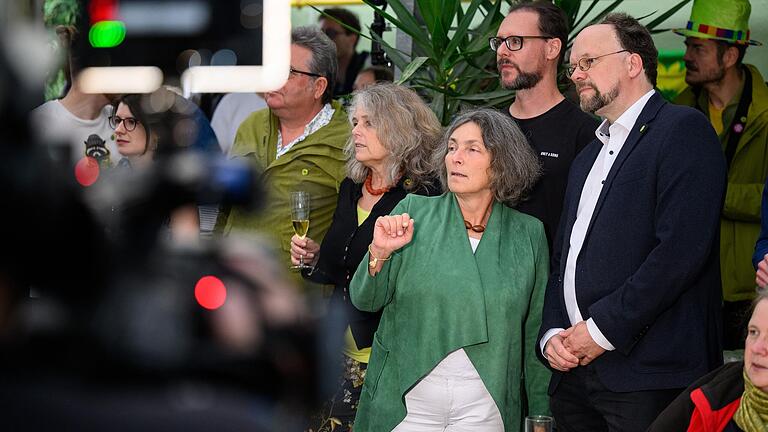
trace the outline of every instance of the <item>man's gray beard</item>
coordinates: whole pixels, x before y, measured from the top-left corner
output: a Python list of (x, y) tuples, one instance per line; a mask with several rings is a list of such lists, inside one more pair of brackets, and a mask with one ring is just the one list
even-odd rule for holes
[(618, 85), (605, 94), (602, 94), (596, 87), (592, 87), (595, 92), (593, 96), (585, 100), (580, 97), (580, 106), (583, 111), (593, 113), (613, 102), (619, 95)]
[(540, 82), (542, 78), (542, 74), (539, 72), (523, 72), (518, 70), (518, 76), (510, 83), (506, 85), (502, 79), (502, 87), (508, 90), (523, 90), (532, 88)]

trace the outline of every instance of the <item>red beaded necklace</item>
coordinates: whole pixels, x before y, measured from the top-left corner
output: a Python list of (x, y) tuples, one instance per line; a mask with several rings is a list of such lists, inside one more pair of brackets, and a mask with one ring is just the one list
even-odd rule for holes
[(381, 195), (389, 191), (391, 187), (385, 187), (378, 189), (374, 189), (372, 186), (372, 175), (369, 171), (369, 173), (364, 182), (364, 185), (367, 191), (372, 195), (376, 196)]

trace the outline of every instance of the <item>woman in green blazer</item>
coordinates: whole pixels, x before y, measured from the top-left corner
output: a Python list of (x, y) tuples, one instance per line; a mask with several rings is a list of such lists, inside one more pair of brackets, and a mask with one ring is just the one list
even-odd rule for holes
[(452, 123), (435, 155), (435, 167), (447, 193), (438, 197), (408, 196), (387, 216), (377, 218), (369, 251), (354, 275), (350, 289), (352, 303), (361, 310), (383, 312), (375, 338), (355, 424), (355, 432), (378, 431), (445, 431), (454, 427), (464, 431), (520, 431), (526, 402), (530, 413), (544, 414), (548, 412), (547, 386), (550, 372), (536, 359), (535, 349), (548, 270), (547, 244), (541, 221), (510, 208), (535, 183), (539, 172), (538, 162), (521, 131), (510, 118), (494, 110), (482, 109), (461, 115)]

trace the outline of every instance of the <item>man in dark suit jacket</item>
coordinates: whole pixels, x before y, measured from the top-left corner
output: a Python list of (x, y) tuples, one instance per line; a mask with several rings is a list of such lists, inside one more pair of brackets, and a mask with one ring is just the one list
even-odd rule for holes
[(704, 116), (692, 109), (669, 104), (654, 90), (658, 54), (648, 31), (633, 18), (624, 14), (609, 14), (602, 23), (584, 29), (574, 42), (569, 73), (577, 88), (582, 109), (604, 117), (595, 140), (582, 151), (571, 167), (563, 212), (554, 251), (553, 268), (546, 295), (540, 335), (541, 354), (555, 371), (550, 384), (551, 407), (560, 431), (644, 431), (657, 415), (684, 387), (722, 363), (720, 332), (720, 280), (717, 242), (719, 218), (725, 187), (725, 161), (716, 135)]

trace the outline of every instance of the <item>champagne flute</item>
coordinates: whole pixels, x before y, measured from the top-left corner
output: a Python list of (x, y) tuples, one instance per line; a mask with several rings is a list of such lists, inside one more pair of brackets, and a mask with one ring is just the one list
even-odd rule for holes
[[(296, 192), (291, 192), (291, 215), (294, 231), (299, 238), (304, 239), (308, 232), (309, 224), (310, 202), (310, 195), (305, 191), (298, 191)], [(304, 264), (303, 256), (301, 256), (299, 265), (290, 267), (293, 269), (300, 269), (312, 268)]]
[(553, 426), (554, 421), (552, 417), (548, 416), (538, 415), (534, 415), (530, 416), (527, 416), (525, 420), (525, 432), (552, 432)]

